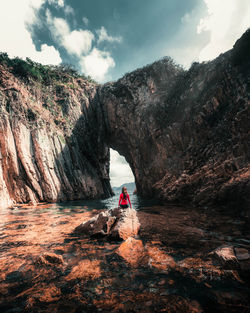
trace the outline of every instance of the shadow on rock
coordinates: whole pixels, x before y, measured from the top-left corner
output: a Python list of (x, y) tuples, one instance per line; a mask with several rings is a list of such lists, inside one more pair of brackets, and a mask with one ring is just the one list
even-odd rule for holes
[(134, 237), (138, 235), (140, 227), (139, 220), (137, 216), (136, 210), (131, 208), (123, 209), (118, 207), (100, 213), (89, 220), (81, 224), (75, 228), (74, 233), (81, 235), (87, 235), (93, 237), (106, 237), (110, 239), (121, 240), (125, 240), (130, 237)]

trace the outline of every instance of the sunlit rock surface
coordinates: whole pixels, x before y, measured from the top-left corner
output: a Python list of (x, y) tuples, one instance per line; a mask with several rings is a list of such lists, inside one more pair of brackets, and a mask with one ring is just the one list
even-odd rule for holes
[(170, 269), (176, 268), (176, 264), (173, 258), (167, 254), (162, 250), (155, 246), (149, 245), (144, 246), (142, 241), (134, 238), (130, 237), (123, 242), (117, 250), (117, 253), (127, 261), (131, 266), (136, 267), (150, 267), (156, 268), (161, 271), (166, 272)]
[(123, 209), (119, 207), (113, 209), (107, 210), (95, 216), (88, 221), (84, 222), (77, 227), (76, 226), (75, 232), (79, 234), (83, 234), (91, 236), (102, 237), (106, 236), (113, 239), (118, 239), (125, 240), (129, 237), (134, 237), (139, 233), (140, 225), (137, 215), (136, 210), (131, 208)]
[(54, 253), (43, 253), (43, 254), (39, 256), (36, 260), (36, 263), (40, 265), (50, 266), (57, 265), (63, 265), (64, 263), (63, 257)]
[(146, 264), (147, 264), (148, 260), (145, 249), (141, 240), (134, 239), (133, 237), (129, 237), (123, 242), (117, 250), (117, 253), (124, 259), (132, 266), (135, 267), (142, 266)]
[[(0, 312), (58, 312), (62, 313), (93, 312), (159, 312), (182, 313), (207, 312), (236, 313), (244, 311), (248, 312), (250, 307), (249, 295), (250, 285), (250, 266), (248, 257), (250, 249), (249, 218), (242, 217), (240, 213), (230, 215), (228, 211), (199, 209), (177, 206), (158, 206), (141, 208), (137, 213), (141, 225), (139, 238), (130, 237), (123, 241), (118, 240), (103, 240), (88, 236), (76, 236), (71, 234), (81, 221), (88, 221), (97, 214), (96, 210), (92, 211), (79, 205), (63, 207), (59, 205), (48, 204), (36, 206), (25, 206), (0, 211)], [(211, 252), (226, 246), (232, 246), (238, 261), (238, 267), (226, 267), (212, 256)]]
[(45, 201), (51, 202), (101, 197), (111, 195), (112, 191), (109, 182), (109, 150), (102, 138), (100, 130), (93, 126), (97, 123), (97, 115), (98, 109), (95, 109), (94, 101), (97, 85), (80, 78), (69, 77), (61, 75), (55, 80), (48, 81), (46, 84), (32, 79), (23, 79), (14, 75), (8, 67), (0, 63), (0, 208), (8, 207), (17, 203), (35, 203)]
[(236, 267), (238, 262), (235, 254), (233, 246), (230, 245), (219, 247), (210, 254), (213, 256), (220, 262), (222, 266), (226, 268), (229, 267)]
[(59, 201), (108, 196), (112, 193), (109, 181), (109, 147), (113, 148), (126, 158), (134, 174), (138, 195), (161, 198), (165, 201), (177, 201), (183, 203), (194, 203), (200, 206), (210, 204), (231, 204), (235, 209), (246, 210), (250, 205), (250, 170), (249, 163), (250, 121), (249, 94), (250, 56), (249, 52), (250, 32), (249, 29), (236, 43), (233, 49), (221, 55), (211, 62), (193, 64), (189, 70), (185, 71), (168, 58), (163, 59), (126, 75), (117, 81), (100, 86), (79, 78), (72, 77), (66, 83), (63, 78), (42, 84), (38, 81), (21, 80), (11, 73), (10, 69), (0, 64), (0, 203), (4, 208), (14, 202)]

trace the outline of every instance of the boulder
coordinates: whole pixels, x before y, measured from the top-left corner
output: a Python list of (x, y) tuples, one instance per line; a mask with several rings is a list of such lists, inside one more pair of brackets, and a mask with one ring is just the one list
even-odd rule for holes
[(119, 208), (114, 208), (100, 213), (89, 220), (83, 223), (76, 227), (74, 232), (80, 234), (88, 235), (96, 237), (104, 237), (106, 236), (113, 239), (125, 240), (129, 237), (133, 237), (139, 234), (140, 224), (137, 215), (136, 210), (129, 208), (125, 209)]
[(64, 263), (63, 257), (54, 253), (45, 252), (36, 259), (35, 263), (39, 265), (53, 266), (56, 265), (63, 265)]
[(80, 224), (80, 225), (76, 227), (74, 232), (98, 237), (99, 236), (105, 236), (109, 234), (110, 230), (114, 223), (116, 218), (110, 215), (108, 211), (104, 212), (102, 212), (95, 216), (89, 220)]
[(131, 237), (129, 237), (123, 242), (117, 250), (117, 254), (119, 255), (129, 263), (132, 267), (136, 267), (140, 265), (147, 265), (148, 261), (148, 256), (141, 240), (138, 240)]
[(225, 246), (221, 246), (217, 248), (209, 254), (224, 268), (227, 269), (231, 269), (238, 268), (238, 261), (235, 254), (233, 246), (227, 245)]
[(172, 269), (176, 268), (176, 264), (172, 256), (169, 255), (162, 250), (158, 247), (146, 244), (144, 247), (142, 240), (137, 239), (130, 237), (124, 241), (116, 251), (116, 253), (122, 257), (131, 267), (139, 267), (139, 266), (155, 268), (158, 270), (166, 273)]
[(124, 209), (118, 208), (116, 208), (111, 211), (112, 216), (117, 218), (116, 219), (116, 220), (113, 227), (111, 228), (110, 235), (113, 238), (121, 239), (125, 240), (130, 237), (133, 237), (138, 235), (140, 229), (140, 225), (136, 210), (135, 210), (131, 208)]

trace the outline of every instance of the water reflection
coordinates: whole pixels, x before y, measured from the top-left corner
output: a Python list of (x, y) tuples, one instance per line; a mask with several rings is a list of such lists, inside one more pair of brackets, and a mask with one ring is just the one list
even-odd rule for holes
[[(113, 208), (118, 206), (119, 197), (120, 193), (118, 192), (113, 196), (111, 197), (106, 199), (90, 200), (85, 200), (73, 201), (56, 204), (52, 207), (60, 209), (69, 208), (76, 208), (80, 209), (84, 207), (89, 209), (90, 210), (97, 209)], [(153, 206), (159, 204), (159, 201), (155, 199), (145, 199), (132, 193), (134, 192), (129, 192), (131, 203), (133, 208), (138, 209), (141, 207), (148, 207)]]
[[(143, 199), (131, 194), (132, 205), (137, 209), (140, 222), (142, 226), (140, 237), (123, 243), (89, 238), (73, 237), (72, 232), (79, 223), (87, 220), (103, 209), (117, 206), (119, 194), (109, 199), (72, 202), (56, 204), (45, 204), (32, 207), (27, 206), (0, 211), (0, 312), (99, 312), (211, 312), (239, 312), (240, 308), (249, 309), (248, 296), (250, 289), (246, 274), (239, 266), (238, 270), (225, 269), (206, 259), (209, 252), (223, 244), (230, 244), (236, 247), (250, 250), (249, 245), (250, 236), (248, 224), (246, 219), (215, 211), (212, 212), (172, 206), (152, 206), (152, 201)], [(244, 261), (245, 269), (248, 263)]]

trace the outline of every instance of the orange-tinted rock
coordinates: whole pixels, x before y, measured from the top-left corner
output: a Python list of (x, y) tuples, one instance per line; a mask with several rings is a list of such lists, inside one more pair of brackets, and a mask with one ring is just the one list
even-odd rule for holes
[(37, 299), (42, 302), (51, 302), (59, 300), (61, 293), (60, 289), (53, 284), (51, 284), (47, 286), (46, 285), (34, 294), (33, 297)]
[(101, 273), (100, 262), (99, 260), (90, 260), (86, 259), (81, 261), (75, 266), (73, 267), (71, 271), (65, 278), (66, 280), (81, 279), (92, 279), (92, 280), (97, 278), (100, 277)]
[(175, 268), (176, 264), (173, 258), (157, 247), (149, 245), (144, 246), (141, 240), (137, 240), (132, 237), (130, 237), (124, 241), (117, 250), (117, 253), (121, 256), (133, 267), (143, 266), (147, 266), (156, 268), (161, 271), (166, 271)]
[(237, 268), (238, 266), (238, 261), (235, 254), (233, 246), (223, 246), (219, 247), (209, 254), (215, 258), (215, 260), (219, 261), (221, 265), (225, 268)]
[(140, 265), (147, 264), (148, 260), (148, 256), (141, 240), (138, 240), (131, 237), (129, 237), (123, 242), (117, 250), (117, 253), (125, 259), (131, 266), (135, 267)]
[(53, 283), (49, 284), (42, 283), (40, 284), (38, 283), (29, 289), (27, 289), (23, 292), (18, 295), (19, 298), (27, 295), (28, 296), (26, 302), (26, 310), (32, 310), (34, 306), (43, 302), (46, 304), (52, 302), (58, 301), (61, 298), (62, 294), (60, 289)]
[[(237, 243), (238, 247), (234, 247), (235, 254), (245, 254), (249, 244), (249, 236), (247, 220), (241, 217), (236, 218), (225, 212), (213, 211), (205, 210), (171, 205), (141, 208), (137, 213), (140, 219), (141, 226), (140, 235), (141, 241), (136, 238), (121, 242), (110, 241), (87, 237), (72, 236), (72, 231), (81, 221), (88, 220), (93, 216), (92, 211), (79, 212), (78, 207), (73, 206), (63, 210), (54, 205), (42, 205), (35, 208), (25, 206), (14, 210), (1, 210), (0, 226), (1, 230), (0, 243), (1, 252), (0, 265), (0, 310), (12, 312), (18, 309), (26, 312), (73, 312), (78, 311), (129, 312), (165, 312), (192, 313), (206, 310), (213, 313), (222, 302), (225, 306), (220, 312), (230, 312), (230, 308), (238, 312), (242, 308), (249, 308), (249, 260), (239, 260), (239, 270), (226, 269), (207, 252), (222, 246), (225, 240), (230, 240), (232, 244)], [(64, 264), (53, 263), (51, 259), (43, 259), (43, 263), (33, 263), (41, 256), (48, 254), (52, 257), (63, 255)], [(216, 292), (221, 292), (221, 298), (215, 297)], [(236, 230), (238, 235), (233, 235)]]
[(87, 221), (81, 224), (75, 228), (74, 232), (91, 236), (107, 236), (114, 239), (121, 239), (125, 240), (129, 237), (133, 237), (137, 235), (140, 228), (140, 224), (135, 210), (130, 208), (125, 209), (119, 208), (114, 208), (101, 213)]
[(149, 265), (158, 269), (158, 270), (167, 271), (168, 269), (172, 269), (176, 267), (176, 264), (174, 260), (171, 256), (167, 254), (163, 251), (156, 247), (152, 246), (147, 246), (147, 253), (149, 257), (149, 262), (148, 260)]
[(55, 253), (51, 253), (45, 252), (47, 253), (44, 253), (37, 258), (36, 263), (42, 265), (63, 265), (64, 263), (63, 257), (61, 255), (53, 254)]
[[(68, 79), (72, 80), (75, 87), (73, 90), (65, 81), (65, 77), (59, 75), (57, 81), (51, 80), (44, 84), (33, 79), (25, 79), (19, 75), (15, 75), (9, 66), (1, 62), (0, 67), (0, 150), (1, 154), (0, 165), (0, 208), (9, 207), (17, 203), (25, 203), (34, 204), (44, 201), (50, 202), (107, 196), (113, 194), (108, 179), (109, 150), (105, 142), (98, 139), (99, 130), (92, 126), (96, 119), (94, 111), (88, 109), (91, 101), (95, 97), (97, 85), (80, 78), (74, 78), (67, 74)], [(87, 155), (97, 156), (94, 166)], [(79, 148), (88, 145), (87, 151)], [(28, 72), (24, 74), (29, 76)]]

